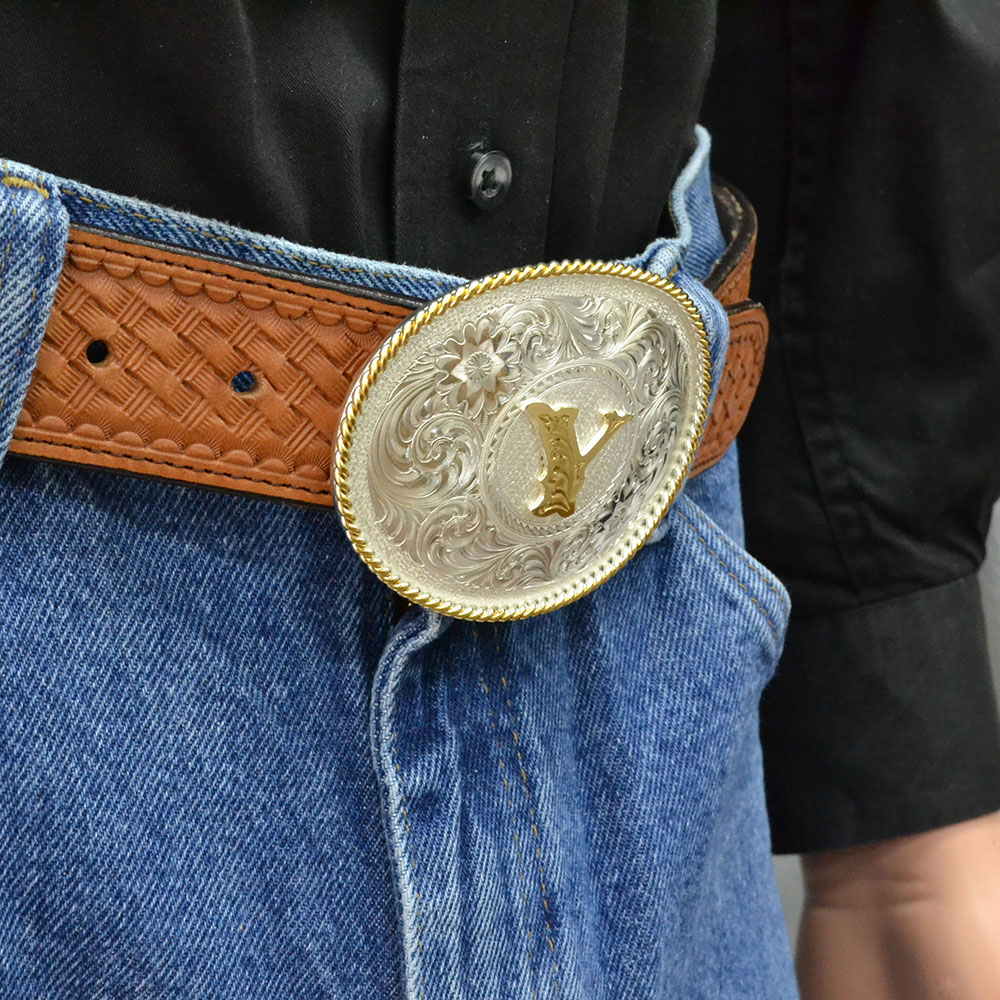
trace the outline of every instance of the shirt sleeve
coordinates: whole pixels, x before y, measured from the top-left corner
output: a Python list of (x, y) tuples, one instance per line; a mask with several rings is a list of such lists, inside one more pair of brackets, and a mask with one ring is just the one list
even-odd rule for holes
[(976, 575), (1000, 478), (1000, 189), (1000, 22), (988, 0), (943, 4), (920, 0), (902, 12), (889, 5), (840, 5), (790, 1), (781, 5), (724, 5), (704, 118), (716, 134), (715, 167), (744, 189), (759, 208), (761, 239), (756, 295), (769, 308), (773, 333), (761, 390), (740, 441), (748, 546), (787, 583), (794, 608), (782, 662), (761, 709), (766, 778), (775, 849), (783, 852), (831, 849), (942, 826), (1000, 808), (1000, 742)]

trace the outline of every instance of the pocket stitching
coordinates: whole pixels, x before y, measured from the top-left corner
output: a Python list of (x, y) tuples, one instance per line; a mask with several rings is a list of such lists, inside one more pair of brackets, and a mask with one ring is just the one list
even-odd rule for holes
[[(790, 611), (790, 603), (786, 594), (779, 590), (754, 562), (745, 554), (730, 540), (725, 538), (726, 544), (749, 569), (762, 580), (765, 584), (776, 596), (785, 609)], [(692, 504), (698, 516), (707, 524), (711, 526), (709, 519), (700, 509), (697, 505)]]
[(712, 547), (709, 543), (699, 532), (696, 526), (678, 505), (675, 510), (699, 540), (728, 574), (744, 592), (758, 609), (774, 636), (776, 642), (780, 643), (781, 639), (779, 629), (760, 601), (750, 591), (744, 582), (736, 575), (725, 561)]

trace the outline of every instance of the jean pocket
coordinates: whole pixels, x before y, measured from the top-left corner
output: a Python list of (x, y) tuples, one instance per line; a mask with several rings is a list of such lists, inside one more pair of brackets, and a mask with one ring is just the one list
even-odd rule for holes
[(756, 665), (762, 684), (766, 682), (774, 672), (783, 644), (791, 606), (788, 592), (778, 578), (714, 520), (695, 502), (682, 496), (671, 511), (667, 537), (672, 545), (683, 550), (687, 556), (684, 574), (687, 588), (701, 595), (701, 605), (705, 616), (717, 628), (750, 645), (744, 649)]

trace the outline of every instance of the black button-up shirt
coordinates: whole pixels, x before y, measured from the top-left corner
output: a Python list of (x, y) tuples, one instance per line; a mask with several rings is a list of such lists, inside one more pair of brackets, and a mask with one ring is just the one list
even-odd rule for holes
[(772, 4), (722, 4), (699, 0), (626, 2), (256, 3), (220, 4), (8, 5), (1, 33), (0, 153), (66, 177), (342, 252), (435, 267), (469, 276), (554, 257), (626, 257), (669, 228), (667, 196), (701, 116), (715, 134), (715, 167), (757, 202), (762, 230), (755, 290), (773, 317), (773, 341), (761, 392), (741, 441), (749, 546), (787, 582), (796, 605), (784, 659), (764, 705), (765, 758), (776, 843), (782, 850), (832, 847), (940, 825), (1000, 807), (1000, 759), (975, 577), (992, 504), (1000, 488), (1000, 20), (991, 1), (870, 5), (791, 0)]

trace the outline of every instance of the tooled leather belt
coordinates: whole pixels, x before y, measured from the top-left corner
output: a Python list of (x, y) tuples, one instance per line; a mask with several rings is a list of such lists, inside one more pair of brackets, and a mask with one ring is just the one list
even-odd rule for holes
[[(341, 410), (353, 378), (394, 329), (422, 303), (394, 296), (301, 282), (281, 275), (94, 231), (71, 229), (64, 264), (37, 365), (9, 450), (17, 454), (323, 506), (332, 506), (331, 455)], [(729, 246), (706, 282), (729, 314), (730, 338), (724, 373), (690, 473), (695, 476), (719, 460), (741, 428), (759, 381), (768, 332), (766, 314), (748, 295), (757, 221), (747, 200), (732, 188), (716, 186), (716, 204)]]

